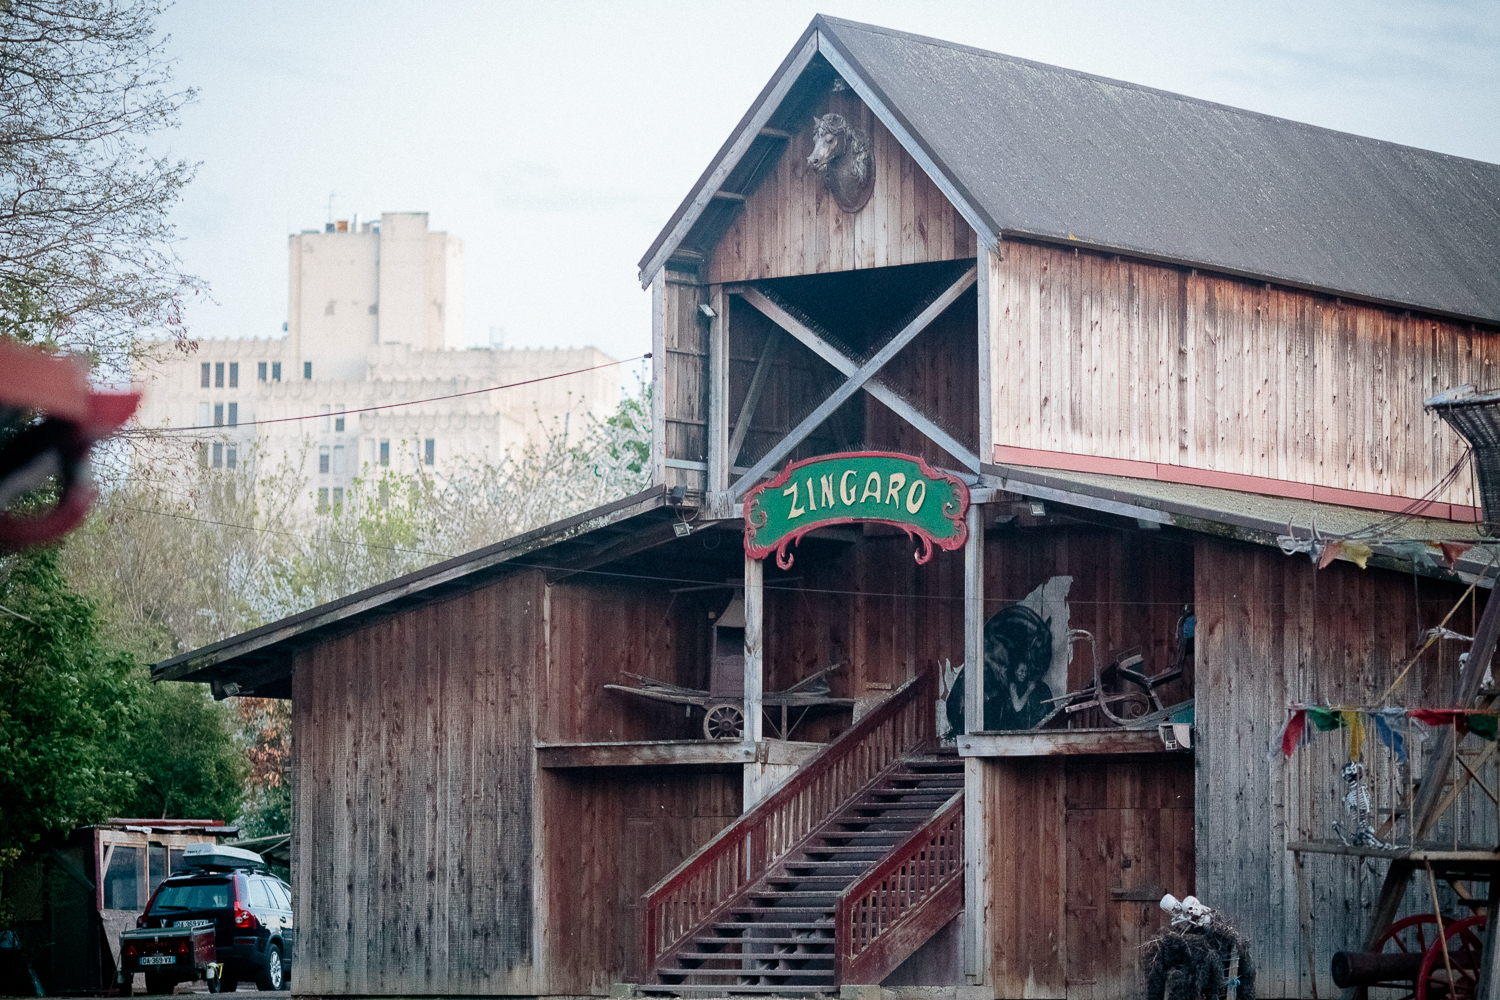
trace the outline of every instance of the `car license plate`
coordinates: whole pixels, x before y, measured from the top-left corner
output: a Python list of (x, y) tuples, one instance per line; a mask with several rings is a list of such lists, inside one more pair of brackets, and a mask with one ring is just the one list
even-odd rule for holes
[(211, 919), (189, 919), (187, 920), (178, 920), (173, 923), (173, 927), (188, 927), (193, 928), (209, 926), (215, 922)]
[(140, 958), (140, 964), (145, 965), (164, 965), (175, 964), (175, 956), (171, 955), (145, 955)]

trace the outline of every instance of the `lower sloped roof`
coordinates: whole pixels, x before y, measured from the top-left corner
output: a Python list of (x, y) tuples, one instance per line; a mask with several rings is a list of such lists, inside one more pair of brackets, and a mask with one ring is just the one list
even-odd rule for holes
[[(1263, 495), (1238, 490), (1111, 475), (1015, 465), (985, 465), (982, 470), (986, 482), (1010, 493), (1197, 532), (1286, 549), (1313, 539), (1324, 542), (1347, 538), (1369, 545), (1373, 552), (1368, 565), (1470, 583), (1479, 578), (1481, 587), (1493, 586), (1494, 572), (1491, 562), (1500, 542), (1482, 534), (1480, 524), (1433, 517), (1400, 515), (1310, 500)], [(1443, 542), (1473, 546), (1459, 555), (1450, 569), (1441, 546)]]

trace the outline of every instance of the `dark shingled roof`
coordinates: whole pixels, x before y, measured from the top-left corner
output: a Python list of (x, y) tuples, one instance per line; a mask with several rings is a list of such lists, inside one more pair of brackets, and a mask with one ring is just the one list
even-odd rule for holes
[(899, 122), (968, 207), (995, 234), (1021, 236), (1086, 246), (1486, 322), (1500, 322), (1500, 166), (1374, 140), (920, 36), (819, 15), (808, 29), (819, 33), (819, 52), (860, 79), (849, 82)]

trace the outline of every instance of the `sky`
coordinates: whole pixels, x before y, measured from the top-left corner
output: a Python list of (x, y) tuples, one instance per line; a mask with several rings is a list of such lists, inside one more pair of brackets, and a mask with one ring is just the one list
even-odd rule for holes
[(428, 211), (432, 228), (455, 234), (465, 242), (465, 343), (533, 347), (596, 346), (620, 359), (650, 350), (649, 294), (637, 282), (637, 262), (813, 16), (820, 12), (949, 40), (1341, 130), (1492, 162), (1500, 162), (1500, 3), (1116, 2), (713, 2), (294, 2), (182, 0), (162, 17), (179, 83), (199, 91), (177, 130), (162, 139), (176, 156), (201, 164), (174, 217), (184, 269), (209, 281), (213, 300), (191, 305), (187, 318), (195, 338), (279, 337), (287, 314), (287, 235), (357, 213), (366, 220), (386, 211)]

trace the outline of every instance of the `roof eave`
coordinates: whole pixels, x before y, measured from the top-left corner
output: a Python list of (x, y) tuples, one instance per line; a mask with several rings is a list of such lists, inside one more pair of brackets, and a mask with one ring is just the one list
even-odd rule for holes
[(817, 14), (753, 104), (638, 265), (641, 286), (646, 289), (693, 230), (716, 193), (786, 97), (815, 55), (823, 55), (950, 201), (978, 235), (980, 246), (991, 249), (997, 245), (999, 227), (932, 151), (909, 120), (889, 102), (884, 93), (835, 36), (831, 21)]
[(153, 681), (190, 679), (210, 668), (230, 666), (234, 660), (254, 655), (264, 657), (287, 651), (288, 646), (316, 631), (350, 624), (354, 619), (376, 613), (395, 603), (483, 574), (535, 552), (666, 505), (666, 487), (656, 487), (458, 557), (429, 566), (393, 580), (155, 664), (150, 672)]

